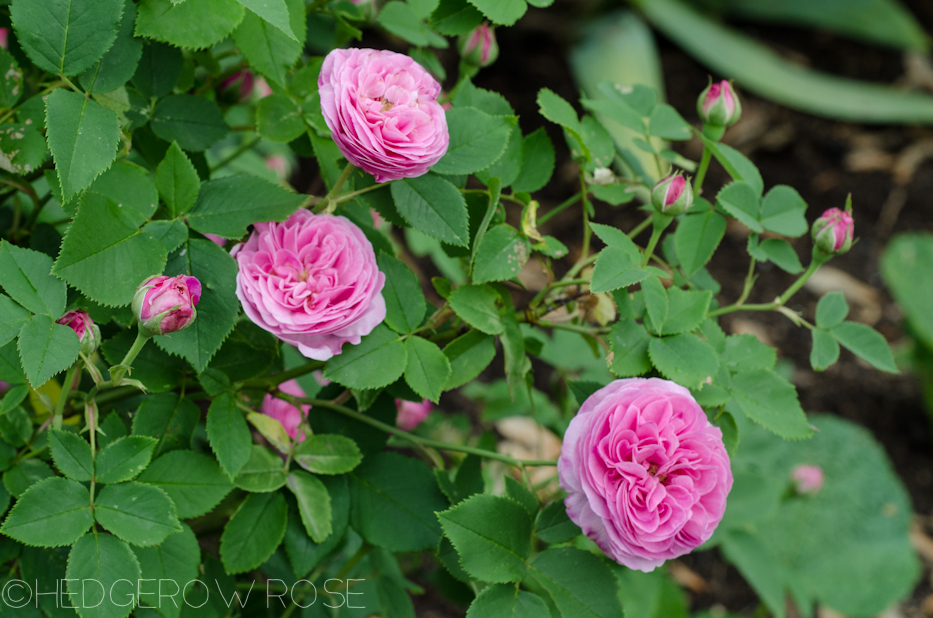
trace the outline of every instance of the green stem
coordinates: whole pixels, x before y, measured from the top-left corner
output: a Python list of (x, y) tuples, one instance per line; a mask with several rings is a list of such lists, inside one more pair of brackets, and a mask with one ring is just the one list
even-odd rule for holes
[(648, 227), (651, 225), (653, 219), (653, 215), (646, 218), (634, 228), (627, 234), (630, 239), (634, 239), (636, 237)]
[(124, 366), (130, 366), (146, 343), (152, 336), (143, 331), (141, 327), (140, 327), (135, 341), (119, 365)]
[(349, 178), (352, 173), (356, 168), (352, 163), (348, 163), (341, 174), (323, 200), (314, 208), (313, 212), (318, 213), (330, 213), (336, 205), (335, 199), (338, 195), (343, 185)]
[(209, 169), (213, 172), (222, 168), (229, 164), (253, 148), (262, 138), (258, 135), (242, 145), (237, 150), (214, 166)]
[(598, 259), (599, 255), (598, 253), (593, 255), (588, 256), (586, 259), (579, 262), (572, 267), (565, 276), (563, 280), (569, 280), (574, 278), (581, 271), (587, 266), (595, 262)]
[(647, 246), (645, 250), (642, 267), (647, 266), (650, 261), (656, 247), (663, 231), (668, 227), (674, 218), (660, 213), (655, 213), (652, 218), (653, 230)]
[(338, 204), (343, 203), (352, 199), (359, 195), (367, 193), (384, 187), (388, 187), (391, 183), (391, 181), (387, 183), (378, 184), (348, 193), (342, 195), (334, 201)]
[(80, 370), (80, 361), (71, 366), (66, 373), (62, 391), (57, 402), (51, 426), (55, 429), (61, 429), (63, 421), (63, 416), (64, 408), (72, 388), (76, 372)]
[[(809, 279), (828, 258), (820, 255), (814, 250), (814, 255), (808, 268), (785, 292), (774, 301), (770, 303), (750, 304), (743, 304), (740, 302), (709, 312), (706, 317), (714, 317), (738, 311), (767, 311), (776, 310), (784, 306), (787, 302)], [(739, 301), (745, 301), (741, 297)]]
[(708, 169), (711, 158), (711, 150), (704, 145), (704, 149), (697, 173), (694, 179), (694, 193), (697, 197), (701, 194), (702, 186), (706, 174)]
[(580, 199), (583, 194), (581, 193), (577, 193), (546, 213), (537, 218), (537, 224), (540, 226), (564, 210), (575, 204)]
[(301, 403), (308, 404), (332, 410), (413, 443), (448, 451), (461, 452), (504, 462), (515, 467), (528, 466), (555, 466), (557, 461), (533, 460), (521, 460), (505, 455), (483, 449), (462, 445), (458, 445), (430, 439), (415, 435), (379, 421), (359, 412), (330, 401), (310, 398), (288, 398)]
[(565, 330), (593, 336), (610, 332), (611, 328), (609, 327), (601, 327), (581, 325), (570, 323), (540, 321), (536, 323), (542, 327)]
[(828, 258), (822, 257), (815, 251), (808, 268), (778, 299), (779, 305), (784, 305), (809, 279)]
[(756, 260), (753, 256), (750, 260), (749, 269), (744, 284), (743, 289), (738, 300), (736, 301), (735, 305), (743, 305), (749, 296), (755, 280), (754, 273), (756, 262)]
[(486, 212), (480, 224), (473, 242), (473, 247), (470, 258), (470, 273), (472, 277), (472, 270), (479, 244), (486, 232), (500, 201), (501, 191), (501, 183), (498, 178), (494, 178), (490, 179), (489, 192), (489, 198)]
[(581, 252), (581, 260), (585, 260), (589, 256), (590, 242), (592, 234), (592, 230), (589, 224), (589, 218), (590, 204), (589, 204), (584, 172), (581, 169), (580, 176), (581, 196), (582, 204), (584, 233)]

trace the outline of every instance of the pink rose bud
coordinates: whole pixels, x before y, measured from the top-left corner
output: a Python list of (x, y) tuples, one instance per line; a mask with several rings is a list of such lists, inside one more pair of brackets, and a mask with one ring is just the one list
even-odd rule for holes
[(323, 116), (337, 146), (349, 162), (374, 176), (376, 183), (421, 176), (444, 156), (450, 143), (445, 111), (437, 101), (441, 86), (429, 73), (409, 56), (389, 51), (353, 48), (332, 50), (324, 60), (318, 81)]
[(433, 404), (427, 399), (423, 399), (420, 403), (400, 399), (396, 399), (397, 413), (396, 423), (399, 428), (406, 431), (411, 431), (423, 422), (433, 409)]
[(839, 255), (847, 252), (852, 247), (854, 231), (854, 220), (850, 212), (837, 208), (829, 208), (812, 224), (811, 233), (814, 245), (822, 253), (828, 255)]
[(247, 242), (236, 245), (231, 252), (238, 264), (236, 293), (247, 316), (257, 325), (297, 348), (305, 357), (324, 361), (340, 353), (344, 343), (357, 344), (385, 319), (386, 307), (382, 292), (386, 276), (379, 271), (372, 245), (357, 226), (342, 216), (316, 214), (300, 209), (284, 222), (257, 223)]
[[(290, 403), (268, 393), (264, 398), (260, 409), (261, 413), (278, 420), (283, 426), (288, 435), (299, 442), (304, 441), (306, 437), (304, 431), (299, 434), (298, 430), (303, 420), (307, 417), (311, 407), (310, 405), (302, 405), (300, 410)], [(290, 380), (279, 384), (278, 389), (284, 393), (297, 397), (304, 398), (306, 394), (296, 380)]]
[(565, 500), (568, 515), (608, 556), (626, 567), (646, 572), (687, 553), (709, 539), (722, 518), (734, 479), (720, 429), (713, 425), (687, 389), (670, 381), (657, 378), (633, 378), (616, 380), (587, 398), (567, 429), (558, 462), (560, 485), (568, 494)]
[(195, 308), (201, 296), (201, 284), (195, 277), (180, 275), (173, 277), (160, 275), (148, 278), (138, 287), (132, 302), (132, 308), (142, 330), (151, 335), (164, 335), (179, 331), (187, 327), (195, 320), (197, 313)]
[(0, 392), (4, 392), (9, 389), (9, 385), (7, 382), (1, 381), (0, 382)]
[(101, 341), (101, 337), (99, 328), (85, 311), (78, 310), (74, 310), (67, 313), (58, 320), (56, 323), (67, 326), (73, 330), (79, 339), (80, 345), (80, 352), (86, 356), (89, 356), (95, 352), (99, 346)]
[(471, 32), (461, 36), (459, 40), (458, 47), (461, 57), (466, 63), (480, 67), (487, 67), (496, 61), (499, 51), (493, 28), (485, 24), (481, 24)]
[(662, 179), (654, 187), (651, 194), (652, 204), (658, 212), (672, 217), (680, 215), (687, 211), (693, 203), (693, 190), (691, 185), (683, 175), (678, 173)]
[(802, 464), (795, 467), (791, 475), (796, 487), (797, 493), (803, 495), (816, 495), (821, 489), (824, 482), (824, 474), (821, 466)]
[(0, 47), (7, 50), (9, 46), (8, 42), (9, 38), (9, 28), (0, 28)]
[(249, 101), (253, 93), (256, 80), (252, 72), (245, 70), (241, 70), (234, 73), (219, 84), (219, 88), (221, 93), (239, 101), (241, 104)]
[(697, 111), (704, 123), (720, 127), (727, 127), (736, 123), (741, 115), (741, 104), (732, 86), (726, 79), (718, 83), (711, 84), (700, 94), (697, 104)]

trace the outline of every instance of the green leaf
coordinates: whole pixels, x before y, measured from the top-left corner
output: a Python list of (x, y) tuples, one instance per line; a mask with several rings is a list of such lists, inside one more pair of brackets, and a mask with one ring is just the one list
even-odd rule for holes
[(158, 240), (168, 252), (174, 251), (184, 242), (188, 239), (188, 227), (183, 221), (179, 220), (167, 221), (169, 220), (158, 220), (147, 223), (142, 229), (142, 233)]
[(289, 473), (287, 483), (288, 487), (297, 499), (300, 516), (308, 534), (315, 542), (320, 543), (332, 534), (332, 511), (330, 497), (326, 487), (319, 479), (308, 473), (300, 470)]
[(469, 0), (471, 4), (477, 8), (490, 20), (496, 24), (510, 26), (523, 16), (527, 9), (527, 5), (525, 0)]
[(414, 336), (409, 338), (404, 342), (408, 360), (404, 373), (406, 381), (413, 390), (421, 396), (437, 403), (447, 381), (451, 374), (451, 367), (447, 358), (437, 345), (421, 337)]
[(184, 358), (198, 371), (203, 371), (235, 325), (239, 311), (239, 302), (235, 295), (236, 262), (225, 250), (208, 240), (190, 239), (171, 255), (163, 273), (168, 276), (184, 274), (196, 277), (201, 282), (203, 292), (197, 307), (198, 315), (193, 324), (184, 330), (170, 335), (153, 337), (155, 343), (164, 351)]
[(708, 210), (704, 213), (682, 217), (679, 221), (674, 236), (676, 254), (685, 275), (690, 277), (706, 265), (719, 245), (725, 233), (726, 227), (726, 219), (712, 210)]
[(5, 345), (0, 347), (0, 379), (11, 383), (20, 384), (28, 382), (23, 372), (16, 344), (15, 342), (11, 341)]
[(526, 192), (531, 193), (542, 189), (548, 182), (552, 176), (555, 165), (555, 154), (553, 145), (544, 128), (542, 127), (523, 138), (522, 149), (522, 166), (517, 178), (512, 182), (512, 187), (515, 192)]
[[(64, 313), (67, 289), (63, 282), (50, 274), (52, 267), (51, 258), (43, 253), (15, 246), (3, 240), (0, 244), (0, 284), (11, 298), (33, 313), (44, 314), (56, 320)], [(8, 310), (15, 318), (16, 310), (4, 309), (5, 314)]]
[(129, 543), (143, 547), (157, 545), (167, 537), (181, 531), (181, 526), (176, 515), (175, 506), (167, 494), (157, 487), (137, 482), (108, 485), (102, 490), (95, 500), (95, 519), (112, 533)]
[(758, 248), (763, 255), (765, 257), (783, 270), (791, 274), (797, 274), (803, 271), (803, 267), (801, 264), (796, 252), (793, 248), (787, 241), (782, 239), (771, 238), (762, 241)]
[(647, 372), (652, 367), (648, 352), (649, 344), (652, 339), (645, 328), (633, 320), (625, 319), (619, 321), (612, 329), (609, 336), (611, 353), (609, 365), (614, 374), (621, 377), (639, 376)]
[[(109, 534), (97, 533), (89, 533), (78, 539), (68, 555), (67, 582), (69, 600), (93, 611), (83, 613), (84, 618), (124, 618), (129, 615), (133, 608), (132, 598), (136, 590), (120, 582), (140, 582), (140, 568), (137, 558), (125, 542)], [(125, 601), (121, 596), (121, 592), (130, 596), (130, 602)], [(116, 593), (116, 600), (111, 595), (112, 591)]]
[(547, 88), (544, 88), (539, 91), (537, 98), (540, 114), (550, 121), (567, 129), (578, 136), (581, 129), (579, 119), (571, 104), (555, 93)]
[(535, 536), (548, 544), (560, 543), (569, 541), (582, 533), (581, 529), (568, 517), (563, 500), (558, 499), (548, 505), (539, 512), (535, 520)]
[(667, 289), (667, 294), (669, 307), (666, 319), (661, 330), (663, 335), (679, 334), (696, 330), (705, 319), (712, 297), (712, 293), (708, 291), (701, 291), (693, 290), (687, 291), (674, 287)]
[(52, 547), (70, 545), (80, 538), (93, 523), (93, 517), (90, 507), (90, 497), (88, 489), (75, 481), (56, 477), (46, 479), (35, 484), (19, 498), (0, 529), (3, 533), (20, 542), (31, 546)]
[(845, 318), (848, 314), (849, 308), (842, 291), (834, 291), (823, 296), (818, 302), (816, 312), (816, 324), (818, 328), (825, 329), (830, 329), (842, 323)]
[(842, 346), (874, 367), (882, 371), (895, 374), (899, 373), (890, 348), (882, 335), (867, 325), (849, 321), (837, 325), (829, 331)]
[(150, 179), (150, 174), (138, 166), (130, 163), (125, 160), (115, 162), (111, 168), (96, 179), (88, 189), (88, 193), (96, 193), (116, 203), (119, 208), (129, 207), (139, 212), (143, 217), (150, 218), (156, 211), (158, 204), (158, 194), (156, 188)]
[(141, 233), (140, 228), (146, 217), (133, 208), (127, 208), (99, 194), (88, 192), (80, 198), (77, 216), (66, 234), (53, 272), (95, 301), (108, 306), (122, 306), (130, 303), (138, 285), (146, 278), (160, 273), (165, 265), (166, 251), (162, 243), (150, 235)]
[(10, 467), (3, 475), (3, 485), (10, 494), (17, 498), (21, 498), (26, 491), (39, 482), (54, 476), (54, 472), (44, 461), (36, 459), (26, 459)]
[(472, 576), (482, 581), (500, 583), (521, 581), (526, 573), (525, 561), (530, 556), (532, 518), (523, 506), (510, 498), (481, 494), (476, 494), (456, 506), (437, 515), (445, 534), (452, 542), (460, 555), (463, 568)]
[[(233, 32), (233, 39), (237, 47), (249, 62), (250, 66), (275, 83), (285, 85), (287, 70), (296, 63), (304, 46), (296, 40), (294, 36), (290, 37), (281, 30), (273, 26), (248, 9), (240, 25)], [(292, 31), (302, 34), (300, 38), (304, 41), (304, 1), (289, 0), (288, 3)]]
[(505, 476), (504, 479), (506, 496), (518, 502), (531, 516), (535, 516), (539, 509), (538, 497), (521, 481), (517, 480), (510, 476)]
[(53, 429), (49, 429), (49, 443), (51, 454), (56, 466), (60, 472), (69, 478), (78, 481), (90, 481), (94, 473), (94, 463), (92, 458), (90, 445), (85, 439), (74, 433)]
[(242, 414), (237, 407), (233, 393), (224, 393), (212, 401), (209, 408), (207, 418), (207, 434), (212, 449), (217, 457), (219, 464), (230, 478), (234, 478), (250, 457), (252, 442), (250, 432)]
[(770, 370), (774, 368), (777, 360), (777, 351), (772, 347), (761, 342), (755, 335), (749, 334), (730, 335), (725, 341), (720, 361), (722, 366), (733, 373), (752, 369), (765, 369)]
[(689, 6), (676, 0), (649, 0), (642, 5), (646, 17), (663, 33), (716, 74), (731, 76), (748, 90), (782, 105), (802, 111), (846, 121), (886, 124), (897, 123), (912, 124), (933, 122), (933, 96), (883, 85), (861, 82), (807, 69), (782, 57), (770, 47), (704, 16)]
[[(198, 577), (201, 560), (201, 553), (197, 538), (191, 529), (182, 523), (182, 532), (168, 537), (160, 545), (153, 547), (132, 547), (140, 565), (141, 577), (137, 590), (141, 602), (147, 602), (146, 597), (150, 594), (157, 598), (147, 603), (155, 605), (166, 618), (179, 618), (186, 602), (190, 607), (199, 603), (192, 593), (192, 586), (187, 585)], [(188, 593), (188, 602), (183, 599), (177, 601), (169, 594), (175, 591)], [(165, 595), (156, 596), (164, 590)]]
[(304, 469), (317, 474), (334, 475), (347, 473), (356, 468), (362, 460), (362, 455), (356, 443), (350, 438), (344, 436), (331, 434), (313, 434), (299, 444), (294, 455), (294, 460)]
[(21, 447), (31, 440), (33, 432), (33, 427), (29, 416), (22, 408), (16, 407), (0, 416), (0, 434), (7, 443), (16, 447)]
[(97, 481), (101, 483), (116, 483), (129, 480), (139, 475), (147, 466), (157, 443), (155, 439), (145, 436), (127, 436), (112, 442), (97, 455), (96, 464), (96, 471)]
[(493, 585), (487, 587), (472, 601), (465, 618), (540, 618), (550, 615), (547, 605), (541, 598), (534, 594), (521, 590), (517, 586), (499, 585)]
[(601, 251), (595, 263), (591, 283), (591, 289), (593, 293), (607, 292), (632, 285), (648, 278), (651, 273), (647, 270), (640, 267), (640, 260), (633, 258), (629, 250), (614, 246), (609, 246)]
[(816, 371), (823, 371), (833, 364), (837, 361), (840, 353), (839, 343), (836, 340), (833, 334), (821, 328), (811, 329), (812, 341), (812, 345), (810, 359), (811, 366)]
[(48, 315), (36, 315), (23, 325), (18, 341), (18, 347), (23, 367), (31, 385), (36, 389), (53, 376), (67, 369), (77, 360), (80, 345), (73, 331), (69, 327), (57, 324)]
[(668, 316), (669, 310), (669, 301), (667, 292), (663, 285), (657, 277), (650, 277), (642, 282), (641, 287), (644, 297), (648, 316), (656, 333), (661, 335), (663, 326)]
[(217, 234), (230, 239), (239, 238), (246, 234), (247, 226), (260, 221), (284, 221), (305, 202), (306, 196), (300, 195), (253, 175), (240, 174), (207, 182), (201, 188), (196, 204), (187, 216), (190, 226), (200, 232)]
[(298, 42), (298, 40), (292, 30), (288, 8), (284, 0), (238, 0), (243, 6), (259, 16), (265, 21), (279, 29), (284, 34), (288, 37)]
[(492, 287), (485, 285), (461, 285), (450, 294), (449, 301), (454, 312), (471, 326), (485, 333), (493, 335), (502, 333), (504, 328), (499, 311), (496, 305), (499, 296)]
[(676, 110), (672, 106), (662, 103), (655, 108), (650, 117), (649, 124), (649, 130), (651, 135), (671, 140), (689, 140), (692, 135), (690, 126)]
[(473, 265), (473, 279), (475, 283), (481, 283), (507, 280), (516, 277), (529, 257), (529, 243), (516, 229), (506, 224), (502, 224), (489, 229), (479, 243)]
[(118, 33), (113, 44), (100, 60), (91, 66), (81, 74), (80, 79), (81, 84), (86, 90), (96, 93), (106, 93), (114, 91), (128, 82), (133, 76), (137, 68), (142, 52), (143, 45), (140, 40), (135, 38), (133, 34), (137, 14), (135, 4), (130, 0), (123, 0), (123, 10)]
[(407, 348), (396, 334), (383, 325), (379, 325), (356, 346), (347, 345), (341, 354), (332, 358), (327, 364), (324, 376), (350, 388), (357, 389), (371, 389), (383, 387), (395, 381), (404, 372), (407, 362)]
[(266, 561), (273, 553), (284, 537), (287, 524), (287, 504), (281, 492), (249, 494), (227, 523), (220, 541), (220, 554), (225, 570), (231, 574), (243, 573), (256, 568)]
[(333, 550), (343, 539), (347, 529), (350, 508), (348, 483), (346, 476), (331, 476), (319, 479), (325, 486), (330, 497), (332, 518), (331, 523), (333, 532), (322, 544), (314, 543), (307, 534), (296, 508), (291, 506), (288, 515), (288, 523), (284, 540), (284, 548), (296, 574), (305, 575)]
[(123, 0), (46, 0), (42, 2), (32, 2), (28, 0), (13, 1), (10, 11), (18, 42), (38, 67), (53, 74), (71, 76), (80, 73), (99, 60), (113, 44), (118, 32), (123, 8)]
[(706, 379), (716, 375), (719, 364), (718, 356), (711, 346), (692, 333), (687, 333), (659, 339), (652, 339), (649, 345), (649, 354), (652, 362), (664, 376), (689, 388), (698, 388)]
[(763, 229), (760, 222), (761, 214), (761, 201), (752, 186), (746, 182), (736, 181), (725, 186), (717, 195), (717, 205), (754, 232), (761, 233)]
[(291, 441), (289, 436), (284, 427), (280, 421), (265, 414), (253, 412), (247, 413), (247, 421), (255, 427), (259, 432), (269, 443), (274, 448), (280, 452), (287, 453), (290, 449)]
[(394, 0), (387, 3), (380, 9), (377, 17), (378, 23), (391, 33), (417, 46), (422, 47), (430, 45), (437, 46), (440, 41), (444, 41), (446, 47), (446, 41), (435, 34), (423, 23), (423, 19), (409, 3)]
[(617, 594), (617, 584), (614, 576), (603, 560), (589, 552), (572, 548), (560, 549), (548, 549), (534, 557), (529, 568), (531, 576), (546, 590), (562, 615), (584, 618), (616, 618), (623, 614)]
[(154, 438), (158, 441), (154, 453), (154, 457), (171, 450), (190, 448), (192, 435), (200, 419), (200, 410), (192, 401), (173, 392), (152, 394), (145, 399), (132, 418), (132, 434)]
[(377, 259), (379, 270), (385, 274), (386, 280), (382, 293), (386, 303), (386, 324), (398, 332), (403, 334), (412, 332), (420, 325), (424, 318), (426, 306), (425, 299), (418, 279), (405, 263), (380, 251)]
[(809, 228), (805, 216), (807, 204), (794, 188), (784, 185), (776, 185), (763, 198), (761, 209), (761, 224), (766, 230), (791, 237), (798, 237), (806, 233)]
[(495, 177), (500, 179), (502, 187), (508, 187), (515, 181), (521, 171), (522, 165), (522, 157), (523, 139), (519, 125), (516, 123), (512, 128), (507, 146), (501, 157), (494, 163), (483, 170), (476, 172), (477, 177), (488, 186), (490, 179)]
[(492, 361), (496, 353), (494, 338), (479, 331), (470, 331), (447, 345), (443, 351), (450, 364), (451, 370), (450, 376), (444, 386), (443, 391), (455, 389), (475, 379)]
[(170, 93), (179, 81), (184, 67), (184, 59), (180, 49), (166, 44), (150, 40), (144, 47), (137, 69), (132, 78), (132, 83), (146, 99), (161, 98)]
[(206, 455), (185, 450), (169, 452), (152, 462), (138, 478), (138, 482), (155, 486), (164, 491), (176, 505), (178, 517), (184, 519), (198, 517), (209, 512), (233, 489), (233, 485), (214, 460)]
[(398, 211), (412, 227), (434, 238), (459, 246), (469, 246), (468, 214), (463, 194), (453, 185), (442, 177), (430, 173), (416, 178), (404, 178), (391, 183), (391, 193)]
[(39, 168), (46, 159), (47, 145), (45, 139), (35, 126), (15, 123), (17, 124), (4, 124), (0, 132), (0, 168), (18, 175), (28, 174)]
[(244, 17), (245, 9), (235, 0), (199, 0), (195, 2), (183, 2), (176, 4), (169, 0), (142, 0), (138, 6), (138, 15), (135, 35), (157, 40), (179, 47), (189, 49), (205, 49), (218, 43), (229, 35)]
[[(933, 270), (929, 269), (933, 261), (933, 236), (927, 233), (898, 234), (888, 245), (881, 258), (881, 269), (885, 280), (894, 298), (904, 311), (910, 327), (914, 334), (929, 347), (933, 347)], [(0, 248), (0, 260), (3, 254)]]
[(351, 524), (368, 542), (391, 551), (418, 551), (436, 547), (441, 535), (441, 528), (434, 513), (447, 508), (447, 501), (438, 488), (433, 474), (424, 463), (396, 453), (382, 452), (369, 457), (350, 474), (351, 512)]
[(48, 144), (55, 162), (62, 194), (66, 202), (79, 192), (88, 187), (97, 176), (109, 168), (115, 158), (120, 132), (117, 116), (113, 111), (106, 109), (94, 101), (74, 92), (61, 88), (53, 91), (46, 100), (48, 136)]
[(272, 94), (261, 99), (257, 105), (256, 113), (257, 125), (257, 132), (265, 138), (276, 142), (287, 143), (301, 136), (306, 131), (306, 126), (301, 114), (301, 110), (293, 100), (284, 94)]
[(188, 212), (195, 205), (200, 189), (200, 180), (194, 167), (186, 155), (176, 143), (172, 143), (156, 170), (155, 177), (155, 184), (159, 194), (166, 206), (168, 216), (173, 218)]
[(499, 159), (507, 147), (512, 129), (516, 123), (515, 117), (492, 116), (473, 107), (460, 107), (449, 110), (446, 114), (450, 136), (450, 143), (444, 157), (430, 169), (437, 174), (470, 174), (488, 167)]
[(4, 48), (0, 53), (0, 106), (10, 109), (15, 107), (23, 93), (23, 73), (16, 60), (12, 54)]
[(234, 484), (241, 489), (251, 492), (260, 493), (275, 491), (284, 485), (286, 481), (287, 473), (283, 468), (282, 461), (266, 447), (252, 444), (249, 458), (234, 479)]
[(434, 11), (431, 16), (430, 26), (438, 32), (446, 36), (457, 36), (469, 33), (483, 21), (483, 15), (465, 0), (441, 0), (438, 7)]
[(799, 439), (811, 436), (813, 431), (800, 405), (795, 387), (772, 371), (764, 369), (749, 369), (735, 374), (729, 389), (733, 396), (732, 401), (728, 403), (726, 409), (734, 414), (738, 411), (744, 413), (747, 417), (785, 439)]
[(199, 152), (205, 150), (227, 136), (230, 130), (218, 106), (208, 99), (187, 94), (168, 95), (160, 100), (153, 111), (150, 122), (152, 130), (157, 136), (169, 142), (177, 142), (180, 147), (186, 150)]

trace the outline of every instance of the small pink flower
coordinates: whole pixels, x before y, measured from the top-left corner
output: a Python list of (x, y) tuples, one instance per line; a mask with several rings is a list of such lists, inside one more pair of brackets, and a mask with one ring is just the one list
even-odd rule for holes
[(189, 326), (197, 316), (196, 306), (201, 296), (201, 285), (197, 278), (183, 275), (172, 277), (160, 275), (148, 278), (138, 287), (132, 302), (133, 311), (142, 329), (152, 335), (163, 335), (179, 331)]
[(692, 186), (680, 173), (662, 178), (654, 187), (651, 194), (652, 204), (658, 212), (672, 217), (680, 215), (689, 209), (693, 201), (693, 193)]
[(440, 92), (440, 85), (429, 73), (409, 56), (385, 50), (361, 49), (334, 49), (325, 58), (318, 80), (322, 112), (336, 145), (349, 162), (374, 176), (377, 182), (422, 176), (445, 155), (449, 142), (449, 135), (444, 110), (436, 100)]
[(822, 468), (816, 465), (801, 464), (795, 467), (791, 475), (796, 487), (798, 494), (816, 495), (821, 489), (824, 482), (824, 474)]
[(697, 110), (700, 117), (704, 122), (714, 126), (727, 127), (737, 122), (741, 114), (741, 105), (731, 85), (727, 79), (709, 86), (701, 93), (697, 103)]
[(666, 561), (685, 554), (709, 539), (722, 518), (733, 479), (721, 431), (712, 425), (687, 389), (670, 381), (656, 378), (619, 379), (594, 393), (585, 401), (567, 429), (558, 463), (560, 485), (568, 494), (565, 500), (568, 516), (610, 557), (629, 568), (649, 572)]
[(427, 417), (433, 409), (433, 404), (427, 399), (423, 399), (420, 403), (400, 399), (396, 399), (397, 413), (396, 423), (399, 428), (406, 431), (410, 431), (422, 423)]
[(835, 207), (827, 210), (814, 222), (811, 231), (814, 244), (823, 254), (838, 255), (847, 252), (852, 245), (854, 233), (854, 220), (850, 212)]
[[(266, 394), (261, 405), (261, 413), (277, 420), (282, 424), (287, 434), (301, 443), (306, 437), (303, 430), (299, 436), (298, 431), (300, 425), (311, 409), (311, 405), (302, 405), (300, 410), (290, 403), (271, 394)], [(279, 384), (278, 389), (284, 393), (297, 397), (304, 398), (306, 394), (296, 380), (290, 380)]]
[(283, 223), (256, 223), (254, 231), (247, 241), (236, 245), (231, 252), (239, 266), (236, 292), (247, 316), (256, 324), (285, 342), (296, 346), (304, 356), (323, 361), (339, 354), (344, 343), (357, 344), (385, 319), (386, 307), (382, 292), (386, 276), (379, 271), (372, 245), (357, 226), (342, 216), (316, 214), (300, 209)]
[(100, 330), (87, 313), (81, 310), (73, 310), (62, 316), (56, 323), (67, 326), (73, 330), (79, 339), (80, 345), (80, 351), (88, 357), (95, 352), (99, 346), (101, 339)]
[(493, 28), (484, 23), (476, 27), (473, 31), (461, 36), (459, 43), (459, 52), (464, 61), (475, 66), (484, 67), (491, 65), (498, 58), (499, 50)]

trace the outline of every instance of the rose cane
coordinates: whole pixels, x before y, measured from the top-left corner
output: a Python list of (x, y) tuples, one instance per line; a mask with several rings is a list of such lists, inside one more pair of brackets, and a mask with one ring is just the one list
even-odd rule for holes
[(643, 266), (647, 265), (660, 238), (662, 232), (668, 227), (675, 217), (685, 213), (691, 206), (693, 202), (693, 190), (687, 179), (680, 173), (676, 173), (660, 180), (653, 188), (651, 194), (651, 201), (655, 211), (652, 221), (653, 227), (652, 235), (646, 248), (643, 262)]
[(729, 458), (723, 445), (721, 429), (713, 426), (688, 389), (669, 381), (656, 378), (633, 378), (616, 380), (587, 398), (566, 431), (558, 463), (560, 485), (568, 494), (565, 500), (568, 515), (608, 556), (626, 567), (649, 572), (666, 561), (688, 553), (709, 539), (722, 518), (733, 482)]

